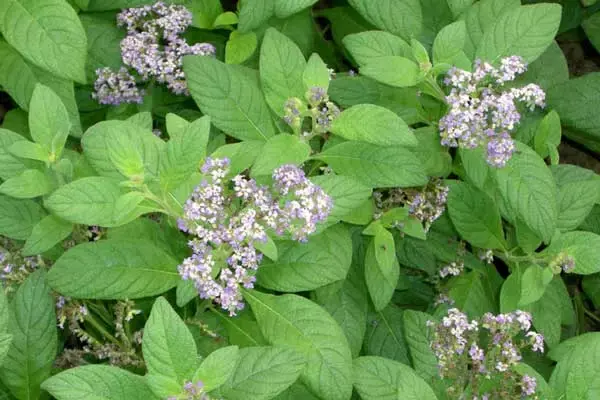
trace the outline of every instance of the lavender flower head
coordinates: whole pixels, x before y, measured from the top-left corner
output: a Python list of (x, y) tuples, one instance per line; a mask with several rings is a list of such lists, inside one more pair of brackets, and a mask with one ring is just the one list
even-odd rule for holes
[(544, 108), (545, 104), (545, 93), (538, 85), (532, 84), (519, 88), (504, 89), (504, 84), (513, 80), (528, 69), (522, 57), (512, 56), (501, 59), (501, 64), (497, 69), (486, 62), (476, 61), (473, 73), (453, 67), (443, 82), (452, 89), (446, 99), (449, 109), (447, 113), (440, 121), (441, 143), (446, 146), (472, 149), (484, 145), (487, 150), (487, 162), (494, 167), (504, 167), (514, 152), (515, 146), (510, 134), (520, 122), (521, 116), (517, 104), (522, 104), (531, 111), (536, 107)]
[[(500, 390), (504, 393), (515, 393), (515, 398), (535, 395), (536, 382), (534, 378), (518, 375), (511, 369), (522, 360), (521, 349), (529, 346), (534, 351), (543, 352), (543, 336), (531, 330), (531, 314), (518, 310), (510, 313), (495, 315), (488, 313), (478, 320), (469, 320), (465, 313), (452, 307), (439, 323), (428, 321), (428, 326), (434, 330), (430, 345), (437, 359), (440, 376), (454, 382), (458, 385), (465, 382), (476, 382), (501, 377), (504, 386)], [(463, 387), (452, 387), (455, 392), (462, 393)]]
[[(121, 42), (121, 54), (123, 63), (128, 67), (137, 72), (143, 81), (153, 80), (165, 84), (174, 93), (180, 95), (189, 95), (184, 73), (182, 67), (182, 60), (185, 55), (193, 55), (214, 56), (215, 52), (214, 46), (208, 43), (198, 43), (190, 46), (181, 36), (192, 23), (192, 13), (182, 5), (167, 5), (162, 2), (158, 2), (153, 5), (127, 9), (118, 14), (117, 19), (118, 26), (127, 28), (127, 35)], [(135, 79), (124, 66), (118, 74), (106, 69), (97, 70), (96, 92), (92, 96), (103, 104), (137, 103), (141, 102), (141, 96), (135, 97)], [(109, 78), (117, 83), (109, 84)]]
[(183, 279), (193, 281), (201, 298), (212, 299), (233, 315), (244, 307), (240, 286), (250, 289), (254, 286), (256, 272), (264, 256), (255, 247), (255, 243), (265, 243), (268, 239), (268, 230), (280, 235), (289, 234), (294, 240), (306, 241), (309, 235), (316, 231), (316, 225), (327, 218), (332, 208), (332, 200), (323, 190), (308, 180), (301, 169), (293, 165), (283, 165), (273, 172), (273, 187), (261, 186), (254, 181), (239, 174), (229, 181), (225, 179), (228, 173), (229, 163), (227, 159), (207, 159), (201, 170), (206, 177), (194, 191), (184, 206), (184, 217), (178, 221), (180, 229), (196, 237), (189, 242), (194, 254), (183, 261), (178, 270)]
[(121, 67), (117, 73), (108, 67), (105, 67), (100, 69), (96, 70), (97, 79), (94, 84), (94, 92), (91, 97), (96, 100), (101, 104), (116, 105), (124, 103), (142, 103), (144, 92), (137, 87), (135, 77), (132, 76), (125, 67)]

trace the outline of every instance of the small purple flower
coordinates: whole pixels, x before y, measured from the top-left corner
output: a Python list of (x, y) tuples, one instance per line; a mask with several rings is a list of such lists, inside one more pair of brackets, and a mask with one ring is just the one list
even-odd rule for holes
[(229, 159), (215, 159), (208, 157), (201, 169), (205, 178), (184, 205), (184, 216), (177, 222), (180, 229), (196, 237), (188, 243), (194, 253), (179, 265), (178, 270), (182, 279), (193, 282), (201, 298), (214, 300), (233, 315), (244, 307), (241, 288), (252, 289), (256, 280), (255, 274), (264, 256), (255, 248), (255, 243), (264, 243), (268, 240), (267, 229), (271, 228), (278, 234), (289, 233), (295, 240), (304, 241), (316, 230), (316, 224), (326, 219), (332, 208), (331, 198), (306, 178), (302, 169), (292, 165), (284, 165), (273, 172), (273, 188), (258, 185), (255, 180), (239, 175), (231, 179), (232, 189), (226, 179), (229, 169)]
[(535, 378), (528, 375), (523, 375), (521, 383), (521, 388), (522, 392), (524, 395), (529, 396), (534, 395), (537, 387), (537, 382)]
[(521, 116), (518, 110), (518, 104), (523, 103), (529, 110), (545, 106), (545, 92), (538, 86), (533, 83), (521, 88), (503, 89), (504, 83), (512, 81), (520, 74), (525, 73), (527, 64), (517, 55), (501, 59), (501, 67), (495, 68), (486, 62), (476, 61), (473, 73), (454, 68), (450, 70), (443, 82), (452, 89), (446, 99), (449, 109), (439, 122), (441, 142), (444, 146), (472, 149), (485, 145), (487, 149), (487, 161), (492, 167), (502, 168), (512, 156), (514, 149), (514, 143), (510, 134), (520, 122)]
[(124, 103), (142, 103), (144, 92), (138, 88), (134, 77), (129, 73), (125, 67), (121, 67), (117, 73), (106, 67), (96, 70), (97, 79), (94, 84), (94, 92), (91, 97), (96, 100), (101, 104), (118, 105)]

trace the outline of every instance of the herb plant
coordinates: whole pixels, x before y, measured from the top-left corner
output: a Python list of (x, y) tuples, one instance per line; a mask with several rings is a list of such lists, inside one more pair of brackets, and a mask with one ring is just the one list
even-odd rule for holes
[(550, 2), (506, 0), (283, 0), (1, 0), (0, 13), (0, 399), (225, 400), (411, 400), (599, 399), (600, 363), (600, 241), (600, 177), (577, 159), (565, 163), (564, 146), (574, 143), (596, 159), (600, 148), (600, 74), (571, 72), (559, 44), (583, 42), (592, 59), (599, 44), (600, 4), (593, 0)]

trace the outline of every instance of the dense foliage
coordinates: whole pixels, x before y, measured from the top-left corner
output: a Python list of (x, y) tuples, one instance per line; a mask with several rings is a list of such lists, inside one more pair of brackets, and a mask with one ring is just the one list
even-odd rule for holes
[(562, 134), (590, 154), (600, 150), (600, 72), (571, 78), (565, 57), (556, 40), (587, 43), (587, 53), (600, 44), (600, 1), (568, 0), (552, 3), (512, 0), (193, 0), (158, 3), (147, 0), (0, 0), (0, 399), (221, 400), (551, 399), (588, 400), (600, 398), (600, 304), (600, 177), (592, 170), (564, 163), (561, 150)]

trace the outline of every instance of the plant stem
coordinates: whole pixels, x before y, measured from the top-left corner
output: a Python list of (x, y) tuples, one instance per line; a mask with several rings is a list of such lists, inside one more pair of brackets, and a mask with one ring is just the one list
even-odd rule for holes
[(121, 344), (117, 338), (116, 338), (111, 334), (93, 317), (91, 313), (88, 313), (84, 318), (86, 322), (88, 322), (99, 332), (106, 338), (115, 344), (119, 346), (121, 346)]

